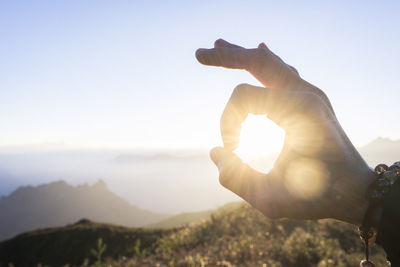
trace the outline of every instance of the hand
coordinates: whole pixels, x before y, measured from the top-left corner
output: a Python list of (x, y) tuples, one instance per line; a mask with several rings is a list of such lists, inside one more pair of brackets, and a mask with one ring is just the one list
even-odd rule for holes
[[(260, 87), (244, 84), (236, 87), (223, 113), (221, 120), (221, 131), (224, 148), (213, 148), (210, 156), (219, 169), (221, 184), (244, 199), (267, 216), (273, 218), (283, 217), (305, 219), (333, 218), (359, 225), (368, 205), (365, 195), (368, 186), (376, 177), (349, 140), (337, 120), (328, 98), (323, 91), (301, 79), (296, 69), (284, 62), (262, 43), (256, 49), (246, 49), (220, 39), (215, 42), (214, 49), (197, 49), (196, 56), (201, 64), (247, 70), (266, 87)], [(269, 118), (286, 131), (283, 149), (269, 174), (258, 172), (242, 162), (232, 151), (238, 146), (241, 124), (249, 114), (265, 114)]]

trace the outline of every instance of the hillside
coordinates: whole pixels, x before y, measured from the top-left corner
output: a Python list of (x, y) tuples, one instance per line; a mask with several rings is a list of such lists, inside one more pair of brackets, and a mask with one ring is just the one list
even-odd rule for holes
[[(309, 221), (289, 220), (285, 219), (277, 220), (269, 220), (248, 205), (244, 204), (237, 208), (226, 211), (218, 212), (209, 219), (198, 224), (171, 230), (150, 230), (132, 229), (92, 223), (76, 224), (60, 228), (40, 230), (22, 235), (0, 244), (0, 262), (4, 265), (14, 259), (18, 259), (21, 267), (29, 263), (40, 262), (56, 266), (63, 263), (81, 264), (86, 258), (94, 260), (90, 253), (90, 248), (95, 248), (97, 238), (102, 238), (107, 246), (102, 261), (105, 266), (263, 266), (283, 266), (288, 267), (301, 266), (305, 267), (310, 266), (326, 267), (331, 266), (358, 266), (360, 260), (363, 256), (363, 247), (354, 226), (331, 220)], [(371, 250), (371, 257), (377, 266), (384, 266), (385, 258), (382, 250), (374, 245)]]
[(91, 250), (96, 248), (100, 237), (103, 242), (107, 246), (103, 256), (105, 258), (109, 257), (118, 259), (124, 256), (127, 257), (135, 255), (135, 245), (139, 243), (138, 248), (154, 253), (153, 246), (158, 239), (173, 231), (161, 230), (147, 230), (135, 228), (130, 228), (106, 224), (95, 223), (88, 220), (82, 220), (74, 224), (68, 225), (64, 227), (42, 229), (20, 235), (10, 240), (0, 243), (0, 266), (6, 266), (10, 261), (17, 266), (34, 266), (38, 263), (54, 266), (61, 266), (68, 263), (72, 265), (82, 265), (85, 261), (89, 262), (93, 262), (94, 258), (91, 254)]
[[(154, 228), (171, 228), (187, 226), (190, 224), (198, 223), (204, 220), (209, 220), (213, 214), (217, 212), (214, 208), (214, 210), (210, 210), (195, 212), (191, 212), (183, 213), (169, 217), (166, 219), (156, 223), (147, 227)], [(234, 202), (226, 204), (219, 208), (218, 212), (231, 210), (241, 205), (244, 202)]]
[[(230, 211), (217, 214), (207, 221), (194, 226), (184, 227), (177, 232), (163, 237), (157, 242), (156, 253), (141, 259), (132, 259), (129, 264), (120, 261), (120, 266), (156, 266), (157, 264), (171, 266), (261, 266), (265, 264), (269, 266), (301, 267), (314, 266), (322, 267), (333, 266), (358, 266), (361, 258), (363, 258), (363, 246), (355, 230), (355, 226), (332, 220), (308, 221), (282, 219), (278, 220), (270, 220), (245, 203), (240, 207)], [(384, 251), (376, 246), (371, 247), (371, 257), (377, 266), (382, 266), (386, 263)]]
[(84, 185), (73, 187), (62, 181), (42, 185), (35, 187), (30, 186), (24, 187), (20, 187), (8, 196), (0, 198), (0, 240), (12, 237), (19, 233), (26, 231), (45, 227), (60, 226), (75, 222), (82, 218), (87, 218), (91, 220), (134, 227), (151, 224), (167, 218), (169, 215), (155, 213), (137, 208), (108, 190), (107, 186), (101, 180), (92, 186)]

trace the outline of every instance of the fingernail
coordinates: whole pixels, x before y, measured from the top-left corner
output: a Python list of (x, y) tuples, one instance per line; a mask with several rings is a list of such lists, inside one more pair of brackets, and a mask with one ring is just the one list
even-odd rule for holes
[(197, 48), (195, 55), (197, 59), (198, 59), (201, 63), (204, 58), (205, 57), (205, 53), (203, 52), (205, 52), (209, 49), (200, 48), (198, 50)]

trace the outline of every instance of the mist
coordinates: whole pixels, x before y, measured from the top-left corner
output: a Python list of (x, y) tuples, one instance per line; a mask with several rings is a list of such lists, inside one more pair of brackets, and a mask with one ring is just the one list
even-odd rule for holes
[(164, 150), (120, 151), (68, 151), (46, 152), (16, 153), (0, 153), (0, 195), (8, 195), (18, 187), (28, 185), (37, 185), (62, 180), (72, 185), (76, 185), (85, 183), (92, 184), (101, 179), (107, 184), (110, 190), (131, 203), (141, 208), (164, 213), (176, 213), (209, 209), (214, 209), (226, 203), (240, 199), (232, 193), (222, 187), (218, 181), (218, 173), (216, 168), (208, 157), (207, 152), (191, 151), (168, 151)]

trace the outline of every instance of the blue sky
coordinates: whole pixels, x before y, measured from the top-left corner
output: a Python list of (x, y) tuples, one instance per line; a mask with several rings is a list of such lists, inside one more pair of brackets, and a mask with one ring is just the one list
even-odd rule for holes
[(211, 47), (215, 39), (220, 38), (249, 47), (255, 47), (262, 40), (277, 54), (298, 69), (302, 77), (324, 90), (330, 97), (339, 119), (350, 138), (357, 145), (363, 145), (378, 136), (400, 139), (400, 124), (396, 121), (400, 111), (399, 92), (400, 33), (400, 5), (393, 1), (3, 1), (0, 5), (0, 146), (52, 143), (64, 143), (76, 147), (159, 147), (208, 148), (220, 143), (219, 130), (219, 116), (234, 87), (243, 82), (258, 84), (250, 75), (242, 71), (227, 70), (202, 66), (195, 61), (194, 52), (199, 47)]

